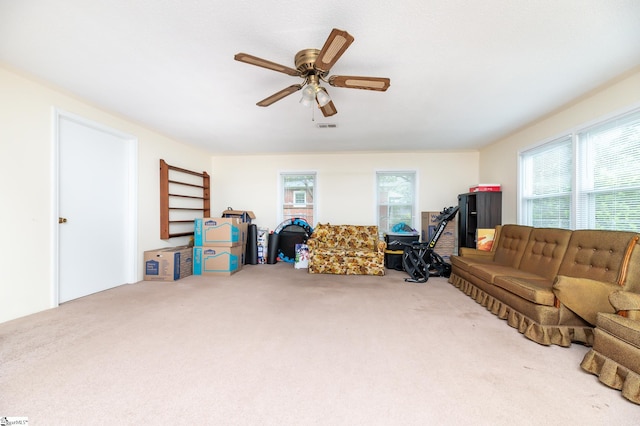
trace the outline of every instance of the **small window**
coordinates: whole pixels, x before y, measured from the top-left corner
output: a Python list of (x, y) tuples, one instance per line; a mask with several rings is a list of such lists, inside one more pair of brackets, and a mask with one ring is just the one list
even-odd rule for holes
[(279, 215), (281, 221), (297, 218), (303, 219), (313, 227), (315, 219), (315, 197), (316, 173), (281, 173), (280, 177), (281, 189), (281, 207)]
[(403, 223), (416, 230), (415, 216), (416, 196), (416, 171), (405, 171), (401, 172), (376, 172), (377, 200), (377, 221), (380, 234), (392, 231), (393, 227), (398, 224)]
[(294, 207), (302, 207), (306, 206), (306, 192), (304, 191), (293, 191), (293, 203)]

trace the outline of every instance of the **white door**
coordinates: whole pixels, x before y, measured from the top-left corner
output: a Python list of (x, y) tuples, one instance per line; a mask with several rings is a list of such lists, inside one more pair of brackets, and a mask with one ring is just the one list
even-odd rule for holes
[(136, 171), (131, 157), (135, 155), (131, 145), (135, 144), (135, 140), (103, 127), (68, 114), (57, 114), (58, 156), (58, 211), (59, 215), (58, 236), (58, 303), (64, 302), (134, 281), (131, 271), (135, 269), (135, 236), (131, 234), (135, 228), (133, 221), (135, 216), (133, 207), (135, 179), (130, 175)]

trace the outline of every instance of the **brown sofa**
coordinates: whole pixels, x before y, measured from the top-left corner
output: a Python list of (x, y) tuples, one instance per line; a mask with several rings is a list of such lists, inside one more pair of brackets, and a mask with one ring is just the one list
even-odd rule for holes
[(629, 267), (631, 255), (640, 256), (640, 249), (635, 250), (639, 235), (629, 232), (594, 230), (571, 230), (546, 228), (538, 228), (516, 225), (505, 225), (497, 228), (496, 239), (490, 252), (482, 252), (471, 249), (461, 249), (459, 255), (451, 257), (452, 271), (449, 282), (461, 290), (530, 339), (540, 344), (568, 346), (573, 342), (580, 342), (592, 346), (594, 339), (594, 326), (599, 312), (616, 313), (609, 301), (609, 294), (619, 290), (626, 290), (640, 281), (640, 271)]
[(309, 249), (309, 273), (342, 274), (377, 275), (384, 275), (384, 250), (387, 244), (379, 238), (377, 226), (342, 225), (318, 224), (307, 241)]

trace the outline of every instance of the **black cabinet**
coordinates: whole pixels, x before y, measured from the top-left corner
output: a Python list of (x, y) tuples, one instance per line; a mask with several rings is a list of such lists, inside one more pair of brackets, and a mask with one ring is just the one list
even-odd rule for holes
[(502, 216), (502, 193), (498, 191), (489, 191), (485, 192), (477, 192), (462, 194), (458, 195), (458, 203), (459, 207), (458, 218), (458, 247), (476, 247), (476, 230), (479, 228), (493, 228), (501, 224)]

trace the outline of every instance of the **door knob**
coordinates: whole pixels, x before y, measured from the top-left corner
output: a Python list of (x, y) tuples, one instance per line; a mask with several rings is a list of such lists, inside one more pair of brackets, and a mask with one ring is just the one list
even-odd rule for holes
[(66, 223), (67, 223), (67, 218), (59, 217), (59, 224)]

